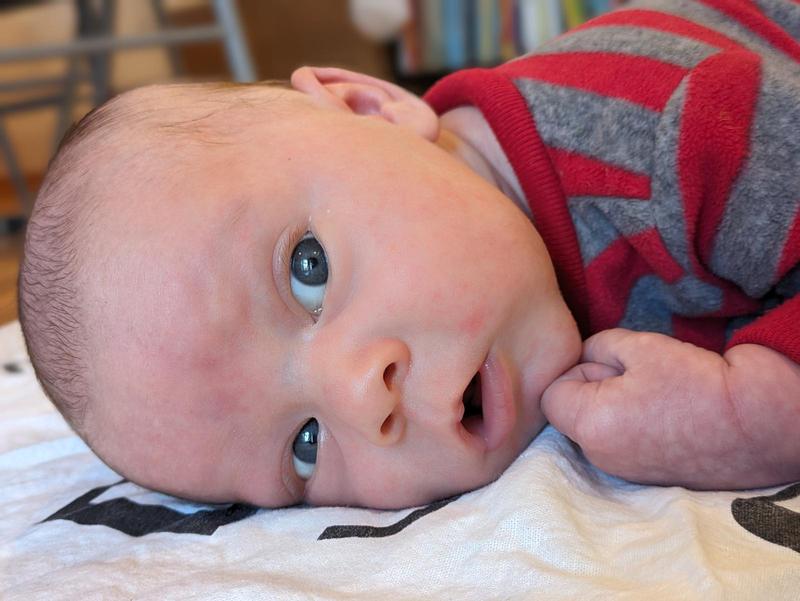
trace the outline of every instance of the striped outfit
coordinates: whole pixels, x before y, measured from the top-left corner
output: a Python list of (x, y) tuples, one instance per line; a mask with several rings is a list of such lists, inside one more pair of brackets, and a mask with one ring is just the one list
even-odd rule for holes
[(800, 363), (800, 124), (800, 0), (648, 0), (595, 19), (541, 47), (538, 51), (493, 69), (472, 69), (454, 73), (439, 82), (424, 96), (439, 114), (461, 105), (477, 106), (495, 133), (521, 184), (534, 222), (554, 262), (562, 292), (584, 335), (614, 327), (664, 333), (718, 352), (740, 343), (767, 345)]

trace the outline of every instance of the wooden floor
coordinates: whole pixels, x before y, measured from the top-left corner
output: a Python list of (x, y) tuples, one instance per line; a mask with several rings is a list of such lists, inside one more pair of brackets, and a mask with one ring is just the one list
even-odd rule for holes
[(18, 268), (22, 245), (22, 233), (14, 234), (0, 234), (0, 325), (17, 319), (17, 293), (16, 289)]
[[(0, 177), (0, 325), (17, 319), (17, 292), (16, 288), (19, 262), (21, 255), (23, 240), (22, 230), (15, 233), (7, 233), (7, 223), (11, 222), (20, 223), (23, 214), (23, 210), (12, 185), (8, 179)], [(30, 191), (34, 193), (41, 181), (41, 176), (31, 176), (26, 179)]]

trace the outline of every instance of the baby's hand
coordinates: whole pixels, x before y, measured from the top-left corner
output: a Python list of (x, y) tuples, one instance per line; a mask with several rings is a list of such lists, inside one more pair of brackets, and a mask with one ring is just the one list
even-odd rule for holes
[(541, 404), (544, 414), (555, 427), (576, 442), (594, 465), (613, 474), (638, 482), (681, 485), (697, 488), (717, 488), (734, 487), (738, 476), (730, 471), (744, 469), (751, 458), (726, 382), (729, 366), (721, 355), (660, 334), (614, 329), (601, 332), (585, 341), (581, 362), (555, 381), (544, 393)]

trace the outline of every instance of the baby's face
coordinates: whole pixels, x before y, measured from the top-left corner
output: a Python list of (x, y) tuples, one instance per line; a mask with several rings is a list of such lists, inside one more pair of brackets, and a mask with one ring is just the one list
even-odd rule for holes
[(538, 404), (544, 388), (575, 360), (577, 333), (558, 293), (546, 250), (530, 222), (504, 195), (438, 146), (383, 120), (320, 108), (302, 98), (278, 120), (254, 108), (236, 117), (235, 131), (225, 143), (179, 147), (151, 158), (153, 177), (127, 179), (123, 169), (115, 186), (116, 200), (97, 217), (104, 232), (96, 250), (87, 306), (95, 321), (95, 399), (86, 418), (93, 448), (113, 467), (138, 483), (178, 495), (208, 501), (243, 501), (265, 506), (311, 503), (397, 507), (417, 505), (491, 482), (507, 467), (545, 423)]

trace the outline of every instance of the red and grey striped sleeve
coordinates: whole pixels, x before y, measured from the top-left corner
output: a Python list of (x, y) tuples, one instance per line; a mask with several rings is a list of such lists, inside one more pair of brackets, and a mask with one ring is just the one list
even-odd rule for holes
[(692, 236), (701, 265), (715, 276), (737, 285), (735, 290), (724, 289), (722, 309), (734, 306), (741, 294), (760, 303), (751, 316), (728, 323), (726, 348), (749, 342), (769, 346), (800, 364), (800, 176), (800, 45), (797, 41), (800, 30), (800, 2), (779, 0), (744, 2), (706, 0), (702, 3), (729, 18), (745, 48), (717, 54), (698, 66), (688, 81), (687, 98), (682, 117), (681, 134), (686, 139), (678, 160), (687, 223), (696, 223)]
[(719, 351), (735, 343), (754, 342), (774, 347), (800, 363), (800, 353), (791, 341), (800, 340), (796, 267), (800, 261), (800, 58), (800, 0), (639, 0), (628, 9), (604, 15), (495, 70), (471, 70), (446, 78), (426, 96), (439, 113), (467, 102), (479, 108), (497, 136), (523, 187), (536, 225), (551, 253), (564, 295), (585, 334), (617, 326), (665, 333)]

